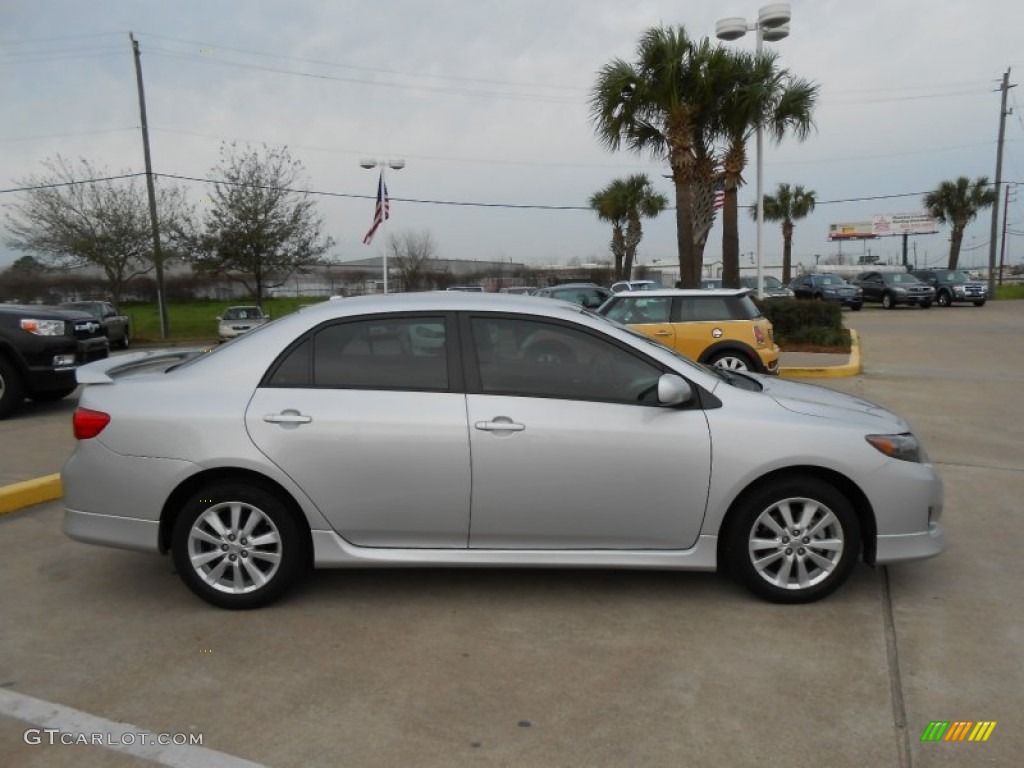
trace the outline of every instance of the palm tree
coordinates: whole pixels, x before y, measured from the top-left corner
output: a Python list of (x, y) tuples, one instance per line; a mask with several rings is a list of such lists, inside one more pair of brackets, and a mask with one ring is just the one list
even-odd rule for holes
[(761, 127), (777, 145), (790, 130), (801, 141), (805, 140), (814, 126), (813, 113), (819, 90), (819, 86), (777, 67), (778, 54), (772, 50), (759, 53), (738, 52), (731, 55), (727, 74), (733, 85), (722, 94), (715, 131), (724, 143), (723, 156), (724, 189), (723, 226), (723, 286), (739, 288), (738, 188), (745, 183), (742, 174), (747, 164), (746, 142)]
[(591, 197), (589, 203), (601, 219), (612, 223), (613, 230), (611, 248), (615, 261), (615, 280), (630, 279), (633, 264), (637, 248), (642, 238), (642, 218), (654, 218), (667, 207), (668, 201), (665, 196), (654, 191), (650, 181), (645, 174), (636, 174), (623, 179), (617, 179)]
[(635, 64), (617, 58), (601, 69), (590, 99), (591, 115), (599, 141), (613, 152), (624, 147), (638, 154), (648, 153), (669, 163), (675, 191), (678, 254), (681, 279), (686, 287), (699, 286), (700, 264), (696, 259), (693, 205), (693, 186), (696, 176), (697, 149), (717, 97), (711, 62), (724, 55), (706, 39), (697, 44), (691, 40), (681, 26), (675, 29), (662, 27), (648, 29), (640, 38)]
[(935, 190), (927, 194), (924, 199), (924, 205), (932, 216), (940, 221), (951, 225), (950, 249), (948, 269), (957, 269), (963, 236), (967, 225), (975, 219), (980, 210), (991, 206), (997, 202), (997, 191), (990, 184), (987, 176), (980, 176), (972, 182), (966, 176), (960, 176), (954, 181), (945, 181)]
[[(813, 190), (807, 191), (800, 184), (792, 188), (786, 183), (780, 183), (777, 188), (775, 195), (765, 195), (763, 200), (764, 220), (781, 222), (784, 242), (783, 257), (783, 273), (782, 282), (787, 284), (791, 281), (792, 242), (794, 221), (804, 218), (814, 210), (816, 202), (816, 194)], [(756, 206), (751, 208), (751, 217), (756, 220)]]

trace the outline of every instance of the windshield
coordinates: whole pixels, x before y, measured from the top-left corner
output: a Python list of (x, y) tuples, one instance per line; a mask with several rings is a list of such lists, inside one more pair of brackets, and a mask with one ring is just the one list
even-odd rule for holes
[(938, 273), (940, 280), (947, 283), (964, 283), (972, 281), (970, 277), (966, 272), (960, 270), (950, 270), (944, 273)]
[(908, 273), (886, 273), (883, 278), (887, 283), (894, 284), (915, 284), (919, 282), (917, 278)]
[(262, 318), (262, 314), (258, 307), (233, 307), (225, 311), (222, 319), (231, 321), (250, 320)]
[(845, 281), (840, 277), (832, 275), (824, 275), (814, 279), (816, 284), (826, 286), (836, 286), (843, 285)]

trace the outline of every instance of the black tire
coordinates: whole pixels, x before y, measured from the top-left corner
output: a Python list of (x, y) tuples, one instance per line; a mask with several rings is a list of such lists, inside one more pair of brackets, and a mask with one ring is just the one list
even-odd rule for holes
[(78, 385), (58, 390), (29, 393), (28, 397), (34, 401), (39, 402), (53, 402), (61, 400), (73, 392)]
[(752, 359), (750, 355), (741, 351), (729, 349), (717, 352), (709, 356), (706, 361), (706, 364), (728, 370), (757, 372), (759, 369)]
[(853, 311), (859, 311), (862, 309), (863, 305), (858, 303), (859, 304), (854, 304), (850, 305), (850, 309)]
[(937, 304), (941, 307), (948, 307), (952, 305), (952, 296), (947, 290), (940, 290), (936, 297)]
[[(172, 556), (179, 575), (190, 590), (214, 606), (230, 609), (248, 609), (262, 607), (281, 597), (304, 571), (307, 560), (301, 528), (285, 503), (275, 495), (261, 487), (242, 482), (225, 481), (202, 488), (184, 504), (174, 525), (172, 536)], [(207, 521), (217, 517), (224, 532), (220, 533)], [(201, 562), (193, 563), (193, 557), (201, 558)]]
[(119, 348), (125, 350), (129, 349), (130, 343), (130, 330), (126, 327), (122, 338), (119, 343)]
[[(815, 601), (833, 592), (848, 578), (861, 553), (862, 544), (860, 528), (856, 515), (849, 501), (829, 483), (810, 476), (796, 476), (769, 482), (755, 489), (739, 501), (731, 514), (724, 532), (724, 562), (731, 574), (755, 594), (769, 602), (796, 604)], [(801, 576), (806, 583), (800, 586)]]
[(24, 388), (19, 374), (11, 363), (0, 354), (0, 419), (5, 418), (24, 402)]
[(886, 309), (894, 309), (896, 305), (895, 301), (890, 293), (884, 293), (881, 299), (882, 307)]
[(931, 307), (933, 302), (929, 301), (925, 301), (920, 304), (921, 308), (923, 309), (927, 309)]
[(986, 300), (978, 300), (973, 302), (974, 306), (979, 307), (985, 306)]

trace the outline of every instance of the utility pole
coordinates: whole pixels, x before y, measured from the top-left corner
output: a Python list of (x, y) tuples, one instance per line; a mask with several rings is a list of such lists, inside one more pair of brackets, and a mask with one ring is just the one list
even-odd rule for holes
[(153, 244), (153, 258), (156, 274), (157, 297), (162, 339), (166, 339), (169, 332), (169, 323), (165, 298), (163, 260), (161, 252), (155, 190), (152, 169), (144, 91), (139, 45), (130, 31), (129, 36), (132, 43), (137, 82), (146, 175)]
[(1005, 190), (1001, 250), (1000, 254), (998, 283), (1001, 287), (1003, 280), (1006, 250), (1008, 211), (1008, 207), (1011, 191), (1015, 190), (1016, 185), (1012, 183), (1008, 183)]
[(996, 250), (998, 234), (998, 198), (1000, 189), (1006, 117), (1009, 113), (1007, 109), (1007, 100), (1009, 87), (1014, 87), (1009, 84), (1010, 68), (1004, 73), (1000, 87), (1001, 93), (1000, 122), (998, 135), (995, 186), (996, 197), (993, 206), (990, 240), (988, 286), (988, 298), (995, 298), (996, 274)]

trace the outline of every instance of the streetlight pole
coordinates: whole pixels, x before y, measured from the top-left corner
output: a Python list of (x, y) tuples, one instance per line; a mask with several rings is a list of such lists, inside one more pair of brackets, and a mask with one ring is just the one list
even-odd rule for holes
[[(719, 20), (716, 25), (716, 35), (719, 39), (727, 41), (735, 40), (743, 36), (749, 31), (755, 31), (756, 49), (757, 54), (763, 53), (763, 41), (775, 42), (789, 36), (789, 23), (791, 16), (789, 3), (777, 3), (760, 7), (758, 21), (748, 23), (744, 18), (732, 17)], [(757, 292), (759, 298), (764, 296), (763, 247), (763, 227), (764, 219), (763, 196), (763, 126), (759, 120), (756, 130), (756, 240)]]
[[(385, 180), (385, 169), (390, 168), (394, 170), (400, 170), (405, 167), (405, 159), (381, 160), (363, 158), (359, 163), (362, 168), (367, 169), (380, 168), (380, 181), (381, 187), (376, 205), (385, 207), (385, 211), (375, 213), (375, 222), (378, 215), (385, 219), (389, 217), (386, 212), (388, 204)], [(388, 294), (388, 281), (387, 248), (385, 247), (383, 258), (383, 294)]]

